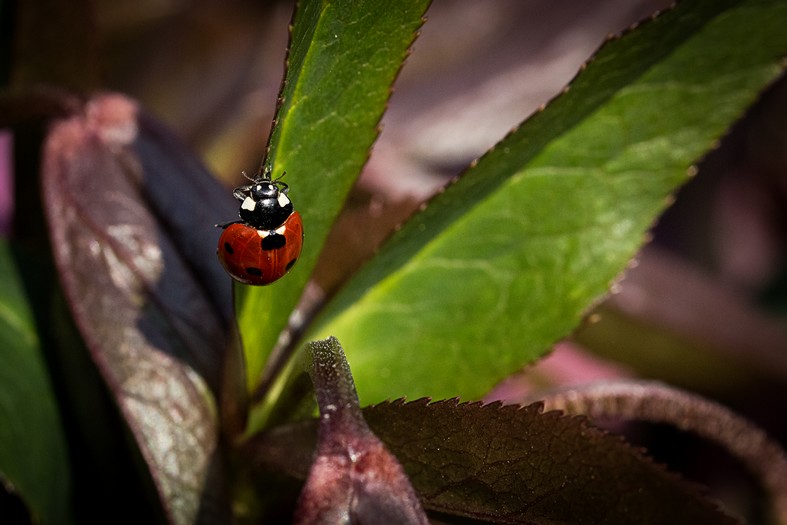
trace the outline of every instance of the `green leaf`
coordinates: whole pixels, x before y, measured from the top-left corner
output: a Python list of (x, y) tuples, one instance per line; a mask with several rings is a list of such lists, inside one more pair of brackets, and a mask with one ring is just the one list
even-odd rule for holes
[(338, 337), (346, 347), (362, 403), (405, 395), (413, 399), (421, 396), (478, 398), (507, 374), (544, 354), (553, 342), (571, 331), (636, 252), (651, 224), (667, 204), (670, 193), (686, 180), (693, 164), (709, 150), (770, 82), (782, 72), (782, 58), (787, 52), (787, 3), (778, 0), (718, 1), (688, 1), (618, 39), (608, 42), (565, 92), (500, 143), (402, 229), (328, 307), (306, 338)]
[(65, 438), (53, 390), (43, 358), (31, 310), (27, 302), (8, 245), (0, 239), (0, 478), (11, 485), (27, 505), (32, 515), (46, 524), (67, 523), (69, 514), (70, 478)]
[(420, 25), (429, 0), (351, 0), (332, 1), (305, 0), (299, 3), (293, 23), (287, 71), (275, 128), (272, 135), (268, 161), (272, 166), (274, 178), (285, 171), (294, 205), (302, 214), (305, 232), (304, 248), (299, 262), (286, 278), (268, 287), (237, 286), (237, 311), (246, 354), (248, 387), (252, 389), (257, 385), (265, 362), (300, 295), (314, 266), (328, 232), (344, 201), (346, 195), (367, 159), (371, 146), (379, 132), (378, 125), (391, 91), (391, 87)]

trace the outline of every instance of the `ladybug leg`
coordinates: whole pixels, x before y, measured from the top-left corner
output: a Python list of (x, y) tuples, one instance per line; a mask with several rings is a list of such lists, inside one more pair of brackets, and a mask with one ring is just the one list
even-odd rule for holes
[(238, 220), (237, 220), (225, 223), (214, 224), (214, 227), (219, 228), (225, 229), (231, 225), (235, 224), (239, 224), (243, 222), (244, 221)]
[(239, 186), (233, 190), (233, 195), (236, 199), (240, 201), (244, 201), (249, 195), (251, 186)]

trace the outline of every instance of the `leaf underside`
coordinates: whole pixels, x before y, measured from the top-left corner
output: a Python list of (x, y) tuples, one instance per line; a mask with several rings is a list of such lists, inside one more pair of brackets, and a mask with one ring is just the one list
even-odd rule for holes
[(54, 123), (45, 143), (42, 167), (42, 187), (56, 265), (71, 311), (92, 356), (121, 409), (157, 487), (165, 511), (172, 523), (192, 523), (204, 502), (220, 498), (218, 489), (206, 481), (218, 440), (218, 418), (215, 399), (221, 389), (221, 377), (231, 304), (228, 280), (215, 260), (215, 224), (228, 209), (218, 202), (201, 200), (223, 194), (221, 186), (168, 134), (140, 114), (135, 103), (119, 95), (103, 95), (89, 101), (82, 112)]

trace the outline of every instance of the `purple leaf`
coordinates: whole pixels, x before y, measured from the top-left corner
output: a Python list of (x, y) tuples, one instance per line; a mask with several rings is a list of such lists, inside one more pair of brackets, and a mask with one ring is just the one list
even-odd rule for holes
[(311, 343), (312, 359), (311, 372), (320, 411), (320, 420), (318, 430), (317, 455), (300, 498), (294, 523), (305, 524), (337, 524), (341, 523), (374, 524), (424, 524), (428, 522), (418, 499), (399, 463), (367, 426), (362, 416), (350, 370), (340, 345), (335, 338)]
[(545, 407), (561, 410), (567, 413), (586, 415), (594, 419), (609, 420), (613, 419), (636, 420), (670, 424), (682, 430), (694, 433), (725, 448), (730, 453), (737, 457), (760, 481), (771, 499), (771, 510), (775, 523), (787, 523), (787, 455), (780, 445), (756, 425), (722, 405), (700, 396), (659, 382), (639, 380), (617, 380), (578, 385), (541, 393)]
[(466, 403), (450, 400), (433, 403), (422, 400), (411, 403), (396, 402), (379, 404), (364, 411), (369, 424), (399, 457), (427, 507), (444, 512), (502, 523), (543, 524), (550, 523), (597, 524), (652, 523), (692, 524), (697, 523), (735, 523), (702, 497), (696, 488), (669, 473), (615, 436), (594, 428), (581, 418), (563, 416), (558, 412), (543, 413), (541, 403), (522, 407), (513, 405)]
[[(725, 515), (693, 485), (668, 472), (619, 438), (591, 426), (584, 418), (568, 417), (556, 412), (543, 413), (541, 403), (522, 407), (513, 405), (466, 403), (450, 400), (432, 403), (423, 399), (409, 403), (397, 401), (365, 408), (363, 414), (370, 427), (400, 461), (426, 509), (439, 513), (443, 523), (464, 522), (468, 519), (491, 523), (540, 525), (557, 523), (590, 524), (668, 523), (675, 525), (703, 523), (730, 524), (737, 522)], [(254, 437), (246, 450), (259, 468), (278, 468), (295, 477), (304, 477), (308, 464), (304, 453), (314, 435), (314, 422), (300, 422)]]
[(231, 214), (230, 198), (227, 192), (161, 128), (148, 117), (140, 116), (137, 104), (121, 95), (102, 95), (87, 102), (83, 110), (53, 124), (44, 147), (42, 170), (43, 195), (57, 269), (70, 307), (93, 358), (112, 391), (146, 461), (171, 523), (193, 523), (200, 508), (223, 509), (221, 487), (207, 482), (218, 444), (218, 416), (215, 398), (222, 387), (231, 311), (230, 279), (222, 274), (214, 255), (217, 233), (212, 226)]

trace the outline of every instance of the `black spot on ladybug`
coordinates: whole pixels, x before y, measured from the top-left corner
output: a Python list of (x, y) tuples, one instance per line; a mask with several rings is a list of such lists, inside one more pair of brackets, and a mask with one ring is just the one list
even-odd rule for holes
[(234, 254), (234, 250), (229, 242), (225, 242), (224, 245), (224, 250), (229, 254)]
[(286, 271), (289, 271), (294, 265), (297, 261), (297, 258), (296, 258), (292, 260), (286, 265)]
[(270, 232), (269, 235), (262, 238), (261, 243), (262, 250), (273, 250), (281, 248), (286, 245), (286, 237), (283, 235), (274, 232)]
[(249, 267), (244, 270), (248, 273), (253, 276), (258, 276), (256, 277), (262, 276), (262, 272), (261, 269), (254, 267)]

